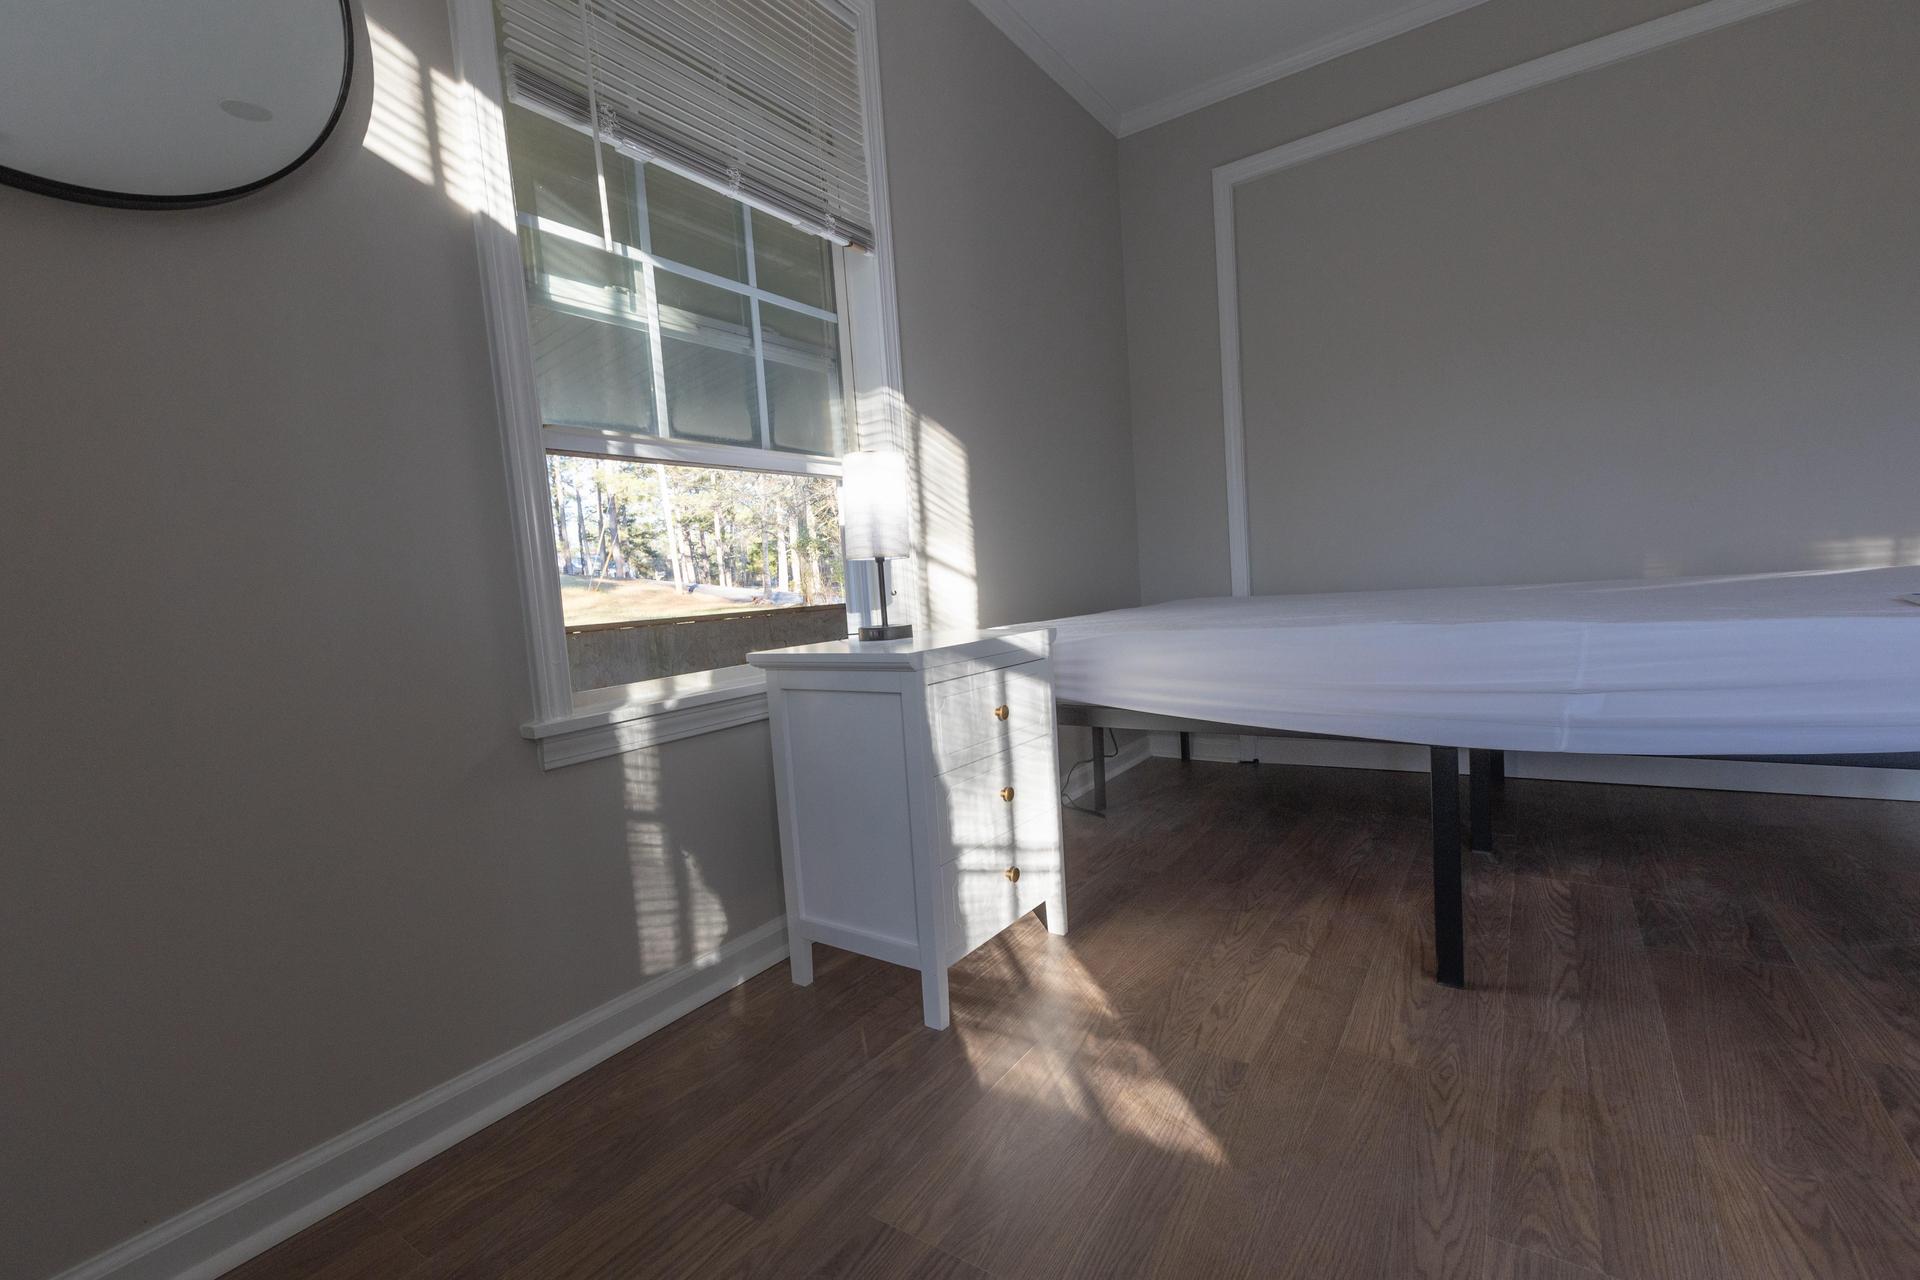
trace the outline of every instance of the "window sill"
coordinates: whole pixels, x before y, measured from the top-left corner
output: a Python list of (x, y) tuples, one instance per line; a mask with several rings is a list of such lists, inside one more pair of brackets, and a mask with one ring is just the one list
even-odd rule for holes
[(538, 744), (542, 767), (549, 770), (764, 720), (768, 717), (765, 674), (750, 666), (737, 666), (576, 694), (573, 711), (566, 716), (524, 724), (521, 733)]

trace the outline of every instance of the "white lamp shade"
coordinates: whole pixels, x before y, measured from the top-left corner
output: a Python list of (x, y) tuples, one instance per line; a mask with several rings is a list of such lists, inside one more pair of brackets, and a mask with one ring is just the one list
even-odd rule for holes
[(861, 451), (844, 456), (841, 507), (845, 528), (845, 555), (851, 560), (909, 557), (908, 476), (905, 454), (889, 451)]

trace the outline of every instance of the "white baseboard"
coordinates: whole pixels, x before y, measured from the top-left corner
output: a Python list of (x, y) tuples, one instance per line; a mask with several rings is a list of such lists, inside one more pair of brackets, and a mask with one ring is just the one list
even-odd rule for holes
[[(1508, 754), (1508, 777), (1519, 778), (1859, 798), (1920, 801), (1920, 771), (1748, 762), (1516, 752)], [(1334, 767), (1425, 772), (1429, 764), (1425, 747), (1390, 744), (1196, 734), (1191, 741), (1195, 760), (1248, 761)], [(1154, 756), (1178, 757), (1178, 737), (1171, 733), (1152, 734)]]
[[(1122, 743), (1115, 754), (1106, 760), (1106, 773), (1109, 783), (1120, 774), (1150, 758), (1155, 754), (1153, 735), (1143, 734), (1133, 740)], [(1092, 771), (1089, 763), (1073, 770), (1063, 793), (1068, 801), (1077, 801), (1091, 792), (1093, 785)], [(1070, 768), (1081, 756), (1063, 753), (1063, 760)]]
[(60, 1274), (58, 1280), (209, 1280), (285, 1239), (787, 957), (784, 916), (756, 928), (701, 957), (525, 1043)]

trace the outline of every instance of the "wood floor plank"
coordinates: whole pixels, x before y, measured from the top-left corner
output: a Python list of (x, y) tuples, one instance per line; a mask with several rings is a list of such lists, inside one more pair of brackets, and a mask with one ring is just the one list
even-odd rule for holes
[(1138, 1061), (1120, 1056), (1131, 1045), (1111, 1043), (1099, 1055), (1041, 1046), (1029, 1052), (944, 1133), (941, 1145), (903, 1170), (874, 1206), (875, 1217), (996, 1275), (1057, 1274), (1076, 1243), (1059, 1230), (1059, 1223), (1094, 1220), (1115, 1186), (1095, 1172), (1118, 1168), (1131, 1144), (1140, 1140), (1115, 1111), (1137, 1101), (1117, 1096), (1122, 1089), (1137, 1087)]
[[(1830, 815), (1842, 825), (1837, 831), (1800, 815), (1799, 821), (1781, 829), (1774, 854), (1756, 869), (1769, 886), (1770, 906), (1794, 941), (1845, 947), (1894, 942), (1920, 942), (1920, 880), (1915, 880), (1911, 856), (1890, 867), (1886, 852), (1875, 847), (1884, 835), (1857, 819), (1858, 810), (1836, 806), (1832, 800), (1808, 800), (1809, 812)], [(1881, 806), (1863, 801), (1860, 805), (1870, 814)], [(1919, 833), (1905, 847), (1920, 845)]]
[(1633, 895), (1643, 944), (1649, 948), (1681, 950), (1763, 963), (1789, 964), (1793, 959), (1773, 918), (1753, 894), (1704, 891), (1682, 895), (1642, 892)]
[(651, 1144), (642, 1134), (625, 1134), (579, 1155), (579, 1174), (556, 1192), (575, 1210), (574, 1222), (512, 1273), (546, 1280), (714, 1264), (760, 1228), (757, 1220), (724, 1200), (717, 1191), (731, 1168), (713, 1159), (717, 1151), (750, 1151), (788, 1129), (796, 1116), (816, 1115), (847, 1089), (847, 1080), (870, 1069), (862, 1048), (873, 1040), (922, 1034), (915, 1006), (884, 1001), (859, 1022), (792, 1058), (781, 1072), (768, 1072), (758, 1089), (707, 1111), (689, 1110)]
[(883, 1223), (870, 1219), (867, 1234), (850, 1237), (825, 1260), (806, 1272), (807, 1280), (989, 1280), (988, 1274)]
[(1882, 1105), (1916, 1161), (1920, 1161), (1920, 1074), (1884, 1064), (1868, 1062), (1866, 1066)]
[(1484, 1237), (1491, 1218), (1491, 1179), (1502, 1147), (1498, 1136), (1507, 949), (1514, 885), (1513, 877), (1471, 867), (1466, 881), (1470, 988), (1464, 991), (1440, 986), (1431, 980), (1433, 945), (1430, 874), (1418, 860), (1411, 864), (1401, 918), (1373, 961), (1343, 1037), (1341, 1047), (1416, 1068), (1421, 1092), (1403, 1142), (1411, 1168), (1408, 1275), (1473, 1277), (1483, 1270)]
[(246, 1280), (583, 1280), (587, 1277), (947, 1277), (1465, 1277), (1469, 1280), (1661, 1280), (1920, 1276), (1920, 806), (1513, 781), (1496, 822), (1498, 853), (1468, 863), (1469, 990), (1434, 986), (1423, 776), (1151, 761), (1114, 780), (1108, 816), (1065, 816), (1074, 932), (1059, 938), (1026, 917), (954, 969), (951, 1030), (924, 1029), (913, 972), (820, 947), (816, 984), (801, 990), (777, 967), (566, 1084), (234, 1273)]
[(1747, 1149), (1739, 1144), (1703, 1137), (1696, 1141), (1712, 1188), (1723, 1237), (1735, 1262), (1735, 1274), (1741, 1277), (1817, 1277), (1821, 1280), (1895, 1280), (1920, 1274), (1920, 1190), (1910, 1181), (1829, 1168)]
[(1239, 874), (1225, 891), (1213, 896), (1189, 952), (1180, 964), (1158, 964), (1146, 981), (1127, 985), (1120, 995), (1128, 1007), (1128, 1032), (1135, 1041), (1171, 1058), (1195, 1049), (1249, 1059), (1270, 1035), (1320, 930), (1333, 918), (1336, 900), (1326, 868), (1347, 866), (1362, 842), (1356, 833), (1328, 848), (1322, 833), (1302, 823), (1290, 830), (1287, 848), (1311, 851), (1309, 858), (1276, 857), (1267, 843), (1249, 841), (1238, 863)]
[(1412, 1167), (1404, 1141), (1423, 1090), (1418, 1071), (1368, 1056), (1341, 1053), (1333, 1059), (1306, 1130), (1284, 1176), (1270, 1188), (1238, 1261), (1238, 1274), (1319, 1280), (1323, 1278), (1408, 1275), (1411, 1250)]
[(1797, 1166), (1868, 1170), (1904, 1177), (1912, 1171), (1910, 1154), (1854, 1049), (1829, 1023), (1798, 969), (1666, 952), (1650, 952), (1663, 1012), (1695, 1133), (1782, 1158)]
[(1592, 1169), (1601, 1194), (1597, 1202), (1601, 1269), (1620, 1276), (1659, 1276), (1679, 1280), (1712, 1280), (1729, 1275), (1692, 1140), (1692, 1125), (1647, 951), (1642, 945), (1633, 898), (1623, 890), (1575, 885), (1573, 895), (1583, 1006), (1580, 1024), (1592, 1117)]
[(397, 1233), (384, 1226), (364, 1205), (352, 1204), (230, 1272), (227, 1280), (388, 1280), (412, 1280), (426, 1259)]
[(1493, 1179), (1491, 1234), (1514, 1245), (1593, 1270), (1603, 1270), (1600, 1217), (1602, 1192), (1595, 1174), (1595, 1117), (1589, 1102), (1582, 981), (1573, 882), (1528, 876), (1517, 879), (1507, 977), (1500, 1130), (1505, 1141)]
[(1177, 1061), (1162, 1061), (1137, 1044), (1108, 1054), (1107, 1065), (1129, 1073), (1108, 1091), (1117, 1105), (1110, 1121), (1130, 1139), (1110, 1147), (1091, 1177), (1110, 1184), (1110, 1191), (1080, 1231), (1061, 1234), (1070, 1251), (1047, 1250), (1035, 1268), (1022, 1263), (1022, 1273), (1085, 1277), (1141, 1274), (1147, 1270), (1169, 1217), (1179, 1210), (1188, 1187), (1233, 1173), (1234, 1157), (1220, 1136), (1234, 1121), (1254, 1073), (1246, 1064), (1190, 1048)]
[[(957, 1099), (985, 1096), (1033, 1047), (1029, 1042), (991, 1028), (969, 1025), (963, 1008), (949, 1036), (910, 1030), (865, 1070), (848, 1078), (843, 1086), (791, 1120), (750, 1151), (715, 1185), (718, 1196), (756, 1219), (769, 1219), (783, 1204), (865, 1156), (880, 1154), (878, 1142), (913, 1145), (935, 1122), (927, 1112), (951, 1111)], [(911, 1105), (919, 1099), (943, 1103), (938, 1109)], [(873, 1123), (876, 1113), (886, 1118), (880, 1126)]]
[[(1219, 1158), (1193, 1161), (1166, 1152), (1156, 1161), (1143, 1160), (1133, 1175), (1143, 1188), (1128, 1188), (1114, 1203), (1114, 1215), (1136, 1214), (1143, 1220), (1127, 1228), (1128, 1235), (1141, 1235), (1151, 1226), (1154, 1238), (1140, 1273), (1153, 1276), (1230, 1275), (1248, 1265), (1244, 1243), (1266, 1212), (1265, 1203), (1272, 1188), (1295, 1173), (1294, 1155), (1305, 1138), (1333, 1063), (1335, 1044), (1324, 1038), (1316, 1042), (1283, 1039), (1267, 1043), (1253, 1064), (1207, 1054), (1182, 1064), (1187, 1079), (1200, 1078), (1193, 1094), (1196, 1110), (1219, 1144)], [(1152, 1210), (1146, 1208), (1142, 1197), (1151, 1197)]]
[(1497, 1239), (1488, 1238), (1485, 1251), (1486, 1266), (1484, 1273), (1486, 1280), (1616, 1280), (1609, 1276), (1528, 1250), (1522, 1249)]
[(1341, 1047), (1413, 1066), (1441, 1054), (1458, 1058), (1463, 1041), (1485, 1042), (1491, 1050), (1498, 1039), (1514, 889), (1513, 877), (1482, 869), (1469, 869), (1465, 882), (1469, 986), (1464, 992), (1435, 984), (1431, 874), (1428, 862), (1415, 858), (1406, 864), (1406, 878), (1392, 918), (1384, 923), (1342, 1038)]
[(519, 1200), (496, 1209), (482, 1221), (475, 1222), (459, 1235), (446, 1238), (406, 1280), (501, 1280), (537, 1253), (572, 1224), (577, 1215), (537, 1188), (524, 1194)]
[(1843, 946), (1812, 949), (1801, 967), (1810, 992), (1844, 1039), (1861, 1058), (1920, 1074), (1920, 943), (1900, 942), (1877, 946)]

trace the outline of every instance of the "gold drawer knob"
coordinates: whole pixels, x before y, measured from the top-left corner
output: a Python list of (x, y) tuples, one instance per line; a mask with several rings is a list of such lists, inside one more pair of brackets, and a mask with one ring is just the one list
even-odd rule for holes
[(1004, 875), (1009, 882), (1017, 882), (1020, 878), (1020, 872), (1017, 866), (1006, 868)]
[(1009, 717), (1010, 712), (1008, 706), (1003, 704), (995, 707), (993, 713), (996, 718), (1002, 721), (1006, 721)]
[(1001, 788), (999, 794), (1001, 799), (1005, 802), (1011, 802), (1015, 794), (1014, 789), (1010, 786)]

